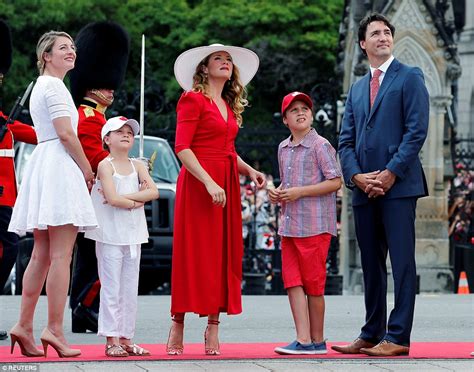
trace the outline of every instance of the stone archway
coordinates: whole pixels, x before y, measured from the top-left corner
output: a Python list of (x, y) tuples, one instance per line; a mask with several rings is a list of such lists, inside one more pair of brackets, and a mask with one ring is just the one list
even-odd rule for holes
[(426, 50), (417, 39), (407, 33), (403, 37), (395, 41), (394, 56), (402, 62), (408, 65), (420, 67), (425, 77), (425, 81), (430, 97), (441, 95), (443, 94), (442, 81), (440, 74), (432, 58)]

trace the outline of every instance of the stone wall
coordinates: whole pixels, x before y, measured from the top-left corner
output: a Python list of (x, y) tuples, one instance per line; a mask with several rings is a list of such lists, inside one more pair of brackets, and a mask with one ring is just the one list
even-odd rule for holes
[[(463, 31), (460, 36), (459, 43), (459, 52), (462, 70), (462, 79), (459, 80), (458, 89), (458, 116), (457, 131), (459, 136), (463, 138), (474, 138), (474, 0), (466, 0), (466, 22)], [(463, 143), (463, 146), (467, 148), (468, 143)]]

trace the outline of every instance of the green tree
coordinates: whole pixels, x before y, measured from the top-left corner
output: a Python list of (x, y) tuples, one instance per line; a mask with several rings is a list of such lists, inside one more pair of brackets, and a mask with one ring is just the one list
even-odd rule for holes
[(99, 1), (85, 0), (78, 1), (70, 0), (3, 0), (0, 9), (0, 18), (4, 19), (10, 26), (13, 44), (13, 62), (10, 70), (6, 76), (4, 84), (4, 110), (8, 111), (12, 106), (16, 97), (22, 93), (31, 80), (35, 79), (39, 75), (36, 66), (36, 44), (40, 36), (45, 32), (52, 30), (66, 31), (73, 37), (81, 27), (92, 21), (106, 19), (111, 15), (110, 10), (116, 8), (120, 2), (116, 0), (103, 0)]
[[(64, 30), (74, 37), (80, 28), (89, 22), (108, 19), (122, 24), (131, 35), (131, 52), (126, 79), (115, 108), (119, 112), (124, 110), (127, 104), (138, 103), (140, 72), (141, 35), (146, 34), (147, 108), (146, 129), (148, 133), (174, 125), (174, 112), (181, 90), (174, 77), (173, 66), (176, 57), (183, 51), (192, 47), (217, 43), (243, 46), (253, 50), (260, 56), (260, 69), (248, 88), (251, 106), (244, 113), (245, 128), (265, 127), (272, 126), (273, 112), (279, 112), (282, 97), (290, 91), (297, 90), (308, 92), (315, 84), (328, 81), (333, 78), (338, 38), (338, 25), (342, 14), (343, 0), (290, 0), (283, 2), (279, 0), (224, 0), (217, 2), (212, 0), (4, 0), (0, 9), (0, 17), (8, 22), (12, 30), (14, 48), (13, 65), (4, 83), (4, 107), (7, 112), (15, 99), (37, 75), (35, 50), (37, 41), (42, 33), (51, 29)], [(137, 116), (138, 112), (130, 112)]]
[[(140, 47), (140, 34), (147, 34), (147, 68), (153, 72), (151, 77), (164, 87), (168, 102), (175, 103), (179, 97), (180, 89), (173, 76), (173, 64), (176, 57), (183, 51), (192, 47), (214, 43), (237, 45), (247, 47), (257, 52), (261, 61), (260, 70), (249, 87), (250, 99), (253, 107), (245, 112), (245, 121), (254, 125), (264, 125), (271, 120), (272, 113), (279, 111), (279, 104), (283, 95), (292, 90), (309, 91), (314, 84), (325, 81), (334, 76), (333, 69), (337, 47), (339, 18), (342, 13), (342, 0), (333, 1), (315, 0), (310, 1), (294, 0), (283, 3), (279, 1), (257, 0), (246, 2), (231, 0), (216, 2), (211, 0), (195, 1), (158, 1), (144, 0), (125, 3), (118, 12), (117, 17), (128, 29), (133, 36), (133, 50), (138, 51)], [(130, 70), (135, 81), (128, 80), (129, 86), (136, 84), (139, 64), (139, 53), (132, 54)], [(129, 19), (131, 13), (134, 17)]]

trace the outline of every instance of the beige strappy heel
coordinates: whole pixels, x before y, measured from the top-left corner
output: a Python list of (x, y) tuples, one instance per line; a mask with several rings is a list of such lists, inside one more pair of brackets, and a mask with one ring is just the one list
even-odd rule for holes
[[(184, 350), (184, 348), (183, 344), (179, 345), (170, 345), (170, 339), (172, 328), (170, 328), (170, 329), (167, 342), (166, 351), (168, 355), (182, 355)], [(176, 316), (172, 316), (171, 320), (176, 323), (179, 324), (184, 324), (184, 318), (176, 318)]]
[(207, 346), (207, 336), (209, 325), (215, 325), (217, 326), (221, 323), (219, 322), (221, 321), (208, 319), (208, 325), (204, 333), (205, 354), (211, 356), (216, 356), (220, 355), (220, 347), (219, 342), (217, 348), (212, 348)]

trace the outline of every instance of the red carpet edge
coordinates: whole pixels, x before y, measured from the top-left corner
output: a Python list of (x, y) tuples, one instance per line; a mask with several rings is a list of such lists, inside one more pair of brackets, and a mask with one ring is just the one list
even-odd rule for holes
[[(330, 345), (345, 344), (344, 342), (328, 343), (328, 354), (320, 355), (298, 355), (286, 356), (277, 354), (272, 350), (277, 346), (282, 346), (287, 343), (227, 343), (221, 344), (221, 356), (204, 356), (204, 344), (185, 344), (184, 354), (180, 356), (167, 356), (164, 344), (141, 344), (151, 352), (152, 356), (142, 357), (111, 358), (104, 355), (104, 344), (71, 345), (71, 347), (81, 349), (82, 355), (76, 358), (59, 358), (54, 349), (48, 347), (48, 357), (30, 358), (21, 355), (18, 345), (16, 345), (14, 353), (10, 355), (10, 346), (0, 346), (0, 363), (10, 362), (17, 362), (21, 363), (58, 362), (62, 361), (67, 362), (78, 361), (82, 362), (95, 361), (129, 361), (145, 360), (149, 361), (158, 360), (237, 360), (272, 359), (381, 359), (377, 357), (370, 357), (362, 354), (348, 355), (338, 353), (330, 349)], [(474, 342), (414, 342), (411, 346), (409, 356), (391, 357), (382, 358), (409, 359), (474, 359), (470, 354), (474, 349)]]

